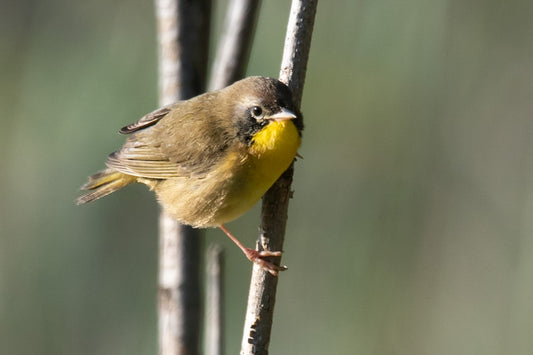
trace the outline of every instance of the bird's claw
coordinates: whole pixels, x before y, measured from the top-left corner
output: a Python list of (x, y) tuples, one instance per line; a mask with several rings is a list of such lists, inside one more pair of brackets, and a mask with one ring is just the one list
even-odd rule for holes
[(262, 250), (264, 251), (259, 251), (252, 249), (247, 248), (245, 252), (246, 257), (251, 261), (257, 264), (266, 271), (274, 276), (278, 276), (279, 271), (284, 271), (288, 269), (284, 264), (283, 266), (277, 265), (264, 259), (266, 257), (278, 257), (282, 255), (282, 251), (270, 251)]

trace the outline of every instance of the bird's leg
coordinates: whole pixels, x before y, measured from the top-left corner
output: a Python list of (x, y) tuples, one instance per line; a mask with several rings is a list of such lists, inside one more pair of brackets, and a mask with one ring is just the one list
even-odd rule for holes
[(265, 251), (267, 250), (259, 251), (246, 247), (234, 236), (230, 232), (222, 223), (219, 227), (243, 252), (248, 259), (253, 262), (257, 264), (270, 273), (274, 276), (277, 276), (279, 271), (287, 270), (287, 266), (279, 266), (267, 261), (263, 259), (264, 257), (281, 256), (283, 252), (279, 251)]

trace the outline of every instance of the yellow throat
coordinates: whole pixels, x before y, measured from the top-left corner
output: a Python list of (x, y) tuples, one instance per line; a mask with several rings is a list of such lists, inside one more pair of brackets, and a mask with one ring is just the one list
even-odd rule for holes
[(272, 122), (253, 136), (251, 145), (249, 149), (249, 153), (252, 157), (253, 165), (253, 169), (250, 173), (251, 183), (263, 192), (260, 193), (261, 196), (291, 164), (301, 143), (301, 139), (297, 129), (292, 121), (288, 120)]

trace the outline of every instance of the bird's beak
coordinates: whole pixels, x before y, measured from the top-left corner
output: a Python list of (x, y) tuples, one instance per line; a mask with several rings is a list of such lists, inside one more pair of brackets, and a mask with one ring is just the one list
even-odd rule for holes
[(295, 119), (297, 116), (291, 111), (282, 107), (279, 112), (270, 116), (266, 117), (266, 119), (274, 121), (283, 121), (293, 119)]

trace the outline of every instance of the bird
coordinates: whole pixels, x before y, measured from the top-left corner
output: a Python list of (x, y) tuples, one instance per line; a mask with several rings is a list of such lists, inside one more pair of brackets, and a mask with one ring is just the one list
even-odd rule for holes
[(247, 258), (275, 276), (287, 267), (273, 264), (264, 258), (274, 256), (280, 256), (282, 251), (259, 251), (245, 247), (223, 224), (236, 219), (253, 207), (280, 176), (293, 162), (298, 154), (304, 126), (302, 114), (294, 101), (289, 87), (277, 79), (252, 75), (220, 90), (205, 93), (189, 99), (165, 106), (145, 115), (136, 122), (123, 127), (118, 132), (128, 136), (123, 146), (117, 151), (109, 155), (105, 163), (106, 168), (89, 177), (81, 189), (88, 191), (76, 199), (78, 205), (94, 201), (133, 183), (143, 183), (155, 192), (158, 201), (167, 214), (181, 223), (197, 228), (219, 227), (243, 252)]

